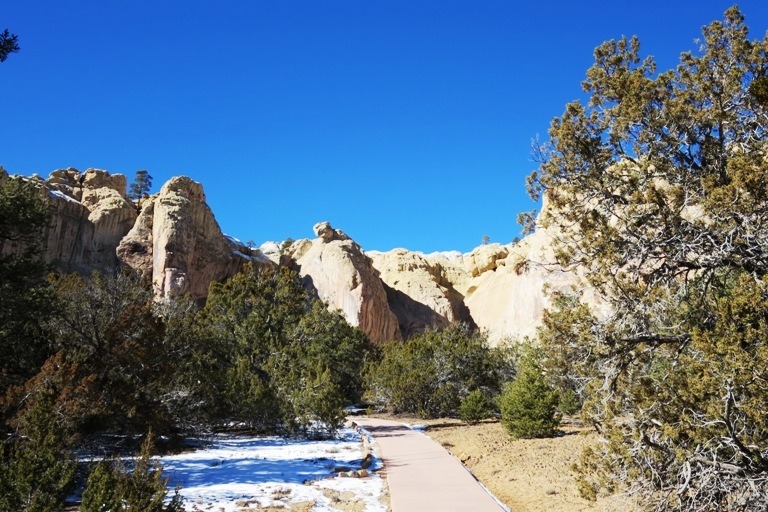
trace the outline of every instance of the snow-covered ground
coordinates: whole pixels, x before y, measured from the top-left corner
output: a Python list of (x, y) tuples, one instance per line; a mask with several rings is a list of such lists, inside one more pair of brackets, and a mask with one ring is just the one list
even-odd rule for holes
[[(386, 506), (381, 501), (386, 485), (383, 479), (374, 473), (364, 478), (337, 477), (333, 470), (339, 467), (358, 469), (363, 455), (360, 435), (352, 429), (342, 429), (336, 439), (325, 441), (294, 440), (277, 437), (246, 437), (230, 435), (215, 436), (205, 447), (195, 451), (161, 458), (172, 494), (178, 484), (186, 510), (226, 512), (253, 509), (270, 506), (290, 508), (291, 504), (314, 502), (313, 511), (323, 512), (339, 510), (333, 506), (343, 496), (346, 501), (359, 501), (360, 509), (371, 512), (386, 512)], [(372, 469), (382, 466), (380, 460), (374, 459)]]

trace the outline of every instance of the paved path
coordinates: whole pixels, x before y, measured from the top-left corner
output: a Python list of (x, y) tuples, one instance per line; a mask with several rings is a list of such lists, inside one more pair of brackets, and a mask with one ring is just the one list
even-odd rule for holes
[(370, 433), (378, 445), (386, 469), (393, 512), (461, 511), (474, 512), (500, 512), (504, 510), (461, 464), (440, 445), (422, 433), (413, 430), (399, 422), (379, 419), (355, 417), (351, 419)]

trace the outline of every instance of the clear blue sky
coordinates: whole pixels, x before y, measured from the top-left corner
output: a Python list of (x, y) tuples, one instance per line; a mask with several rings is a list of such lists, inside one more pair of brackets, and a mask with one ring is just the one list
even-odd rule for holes
[[(530, 149), (533, 137), (545, 137), (551, 117), (561, 114), (566, 103), (581, 96), (580, 83), (592, 61), (592, 49), (606, 39), (638, 34), (644, 54), (654, 54), (662, 70), (675, 64), (681, 51), (693, 49), (702, 25), (719, 18), (732, 2), (687, 0), (601, 1), (417, 1), (369, 0), (329, 1), (0, 0), (0, 26), (18, 34), (21, 51), (0, 65), (0, 164), (12, 173), (48, 175), (53, 169), (95, 167), (132, 176), (137, 169), (147, 169), (154, 178), (154, 192), (170, 177), (183, 174), (203, 183), (209, 203), (224, 231), (247, 242), (310, 237), (313, 223), (324, 219), (347, 232), (366, 249), (471, 250), (487, 234), (492, 241), (507, 242), (518, 234), (517, 213), (535, 207), (525, 193), (524, 177), (535, 168)], [(762, 37), (768, 27), (768, 1), (750, 0), (739, 3), (754, 38)]]

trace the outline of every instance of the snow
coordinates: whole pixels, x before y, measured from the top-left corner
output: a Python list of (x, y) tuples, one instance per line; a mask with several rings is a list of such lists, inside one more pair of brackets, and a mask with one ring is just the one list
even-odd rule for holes
[(223, 235), (230, 243), (241, 246), (245, 246), (245, 244), (238, 239), (234, 237), (227, 234), (223, 234)]
[(72, 202), (79, 204), (80, 204), (80, 202), (73, 198), (58, 190), (52, 189), (48, 192), (50, 192), (50, 196), (59, 198), (67, 201)]
[[(360, 434), (351, 429), (342, 429), (336, 439), (324, 441), (295, 440), (276, 437), (247, 437), (231, 435), (216, 435), (205, 448), (182, 454), (161, 457), (165, 475), (169, 478), (169, 495), (173, 495), (173, 490), (178, 484), (186, 510), (212, 510), (229, 512), (269, 506), (289, 506), (294, 503), (311, 501), (315, 503), (313, 511), (324, 512), (336, 511), (332, 500), (323, 494), (323, 489), (343, 493), (349, 491), (365, 504), (365, 511), (385, 512), (386, 508), (380, 501), (386, 483), (375, 473), (365, 478), (340, 478), (332, 470), (339, 466), (357, 469), (363, 456)], [(371, 470), (382, 466), (381, 460), (375, 459)]]

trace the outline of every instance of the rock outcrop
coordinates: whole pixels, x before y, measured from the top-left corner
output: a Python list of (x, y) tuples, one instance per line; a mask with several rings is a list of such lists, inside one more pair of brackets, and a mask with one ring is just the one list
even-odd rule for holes
[[(137, 211), (126, 197), (126, 177), (119, 174), (110, 175), (106, 170), (89, 169), (82, 173), (72, 168), (53, 171), (47, 181), (35, 175), (28, 179), (37, 184), (43, 198), (52, 208), (51, 221), (41, 234), (42, 244), (41, 258), (65, 272), (88, 273), (95, 269), (105, 270), (117, 268), (118, 262), (115, 249), (120, 240), (132, 227), (137, 216)], [(22, 248), (3, 248), (5, 254)]]
[(208, 205), (201, 184), (186, 177), (177, 177), (168, 181), (157, 194), (145, 203), (134, 227), (120, 242), (117, 248), (117, 255), (123, 264), (138, 271), (153, 284), (156, 297), (164, 298), (188, 294), (195, 299), (206, 298), (210, 282), (223, 280), (235, 274), (247, 260), (265, 264), (269, 261), (266, 257), (223, 235)]
[(577, 276), (560, 268), (555, 262), (551, 234), (540, 226), (535, 232), (518, 243), (504, 245), (490, 244), (480, 246), (469, 253), (447, 252), (424, 254), (398, 249), (384, 253), (370, 253), (374, 263), (388, 289), (388, 296), (392, 310), (397, 314), (401, 330), (406, 337), (427, 327), (440, 328), (454, 321), (464, 321), (473, 324), (488, 333), (491, 342), (498, 343), (505, 339), (518, 340), (534, 335), (541, 322), (544, 309), (550, 305), (545, 288), (554, 291), (568, 289), (577, 282)]
[(385, 253), (373, 252), (369, 253), (374, 266), (379, 272), (384, 285), (390, 307), (397, 317), (401, 333), (404, 339), (427, 329), (442, 329), (455, 322), (460, 321), (475, 325), (473, 320), (463, 301), (463, 297), (442, 274), (442, 269), (437, 265), (430, 264), (423, 255), (403, 249), (395, 249)]
[[(222, 233), (206, 201), (202, 186), (186, 177), (173, 178), (164, 185), (158, 194), (143, 200), (140, 213), (126, 197), (126, 176), (92, 168), (82, 173), (71, 168), (54, 171), (46, 181), (36, 175), (25, 179), (34, 182), (54, 212), (50, 224), (41, 232), (42, 258), (65, 272), (89, 273), (92, 269), (111, 270), (121, 265), (135, 270), (154, 285), (156, 297), (165, 298), (187, 294), (196, 299), (205, 299), (211, 282), (223, 280), (235, 274), (248, 260), (263, 265), (289, 265), (297, 270), (308, 287), (333, 310), (340, 310), (350, 324), (360, 327), (375, 342), (404, 339), (429, 328), (440, 329), (460, 320), (485, 330), (493, 341), (534, 335), (549, 300), (544, 290), (566, 289), (577, 283), (577, 276), (554, 265), (551, 229), (538, 226), (536, 232), (516, 244), (485, 244), (466, 254), (451, 252), (425, 254), (399, 249), (366, 255), (358, 244), (325, 221), (313, 226), (317, 238), (263, 244), (260, 249), (252, 249)], [(19, 253), (25, 248), (8, 241), (0, 249), (0, 255)], [(542, 215), (552, 215), (545, 202)], [(10, 179), (2, 170), (0, 180)]]
[(373, 342), (381, 342), (401, 339), (397, 319), (390, 309), (385, 291), (377, 271), (359, 245), (340, 232), (331, 228), (328, 223), (321, 223), (315, 226), (318, 238), (311, 240), (300, 240), (291, 245), (284, 256), (284, 262), (295, 267), (308, 287), (316, 291), (318, 297), (326, 303), (331, 310), (339, 310), (350, 324), (361, 328)]

